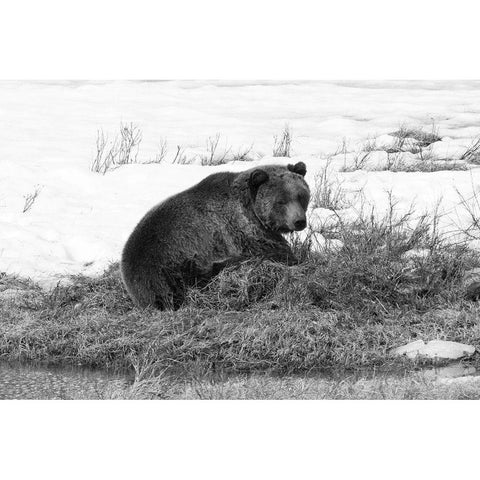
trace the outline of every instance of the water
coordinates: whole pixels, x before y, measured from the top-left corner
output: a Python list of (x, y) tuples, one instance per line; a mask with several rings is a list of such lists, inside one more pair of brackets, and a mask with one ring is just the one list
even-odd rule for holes
[(454, 362), (450, 364), (442, 367), (436, 368), (429, 368), (423, 371), (423, 375), (427, 378), (436, 379), (451, 379), (463, 377), (471, 377), (480, 375), (480, 373), (474, 365), (461, 362)]
[(126, 388), (130, 382), (125, 376), (112, 374), (104, 371), (73, 367), (45, 367), (37, 365), (0, 363), (0, 399), (98, 399), (107, 398), (114, 392)]
[[(131, 385), (132, 379), (125, 375), (115, 374), (103, 371), (76, 367), (49, 367), (27, 364), (13, 363), (0, 363), (0, 399), (103, 399), (114, 398)], [(459, 361), (440, 367), (429, 367), (419, 370), (408, 370), (403, 368), (386, 371), (371, 370), (367, 371), (363, 370), (352, 372), (337, 372), (332, 376), (337, 380), (355, 377), (367, 379), (376, 378), (422, 377), (428, 380), (435, 380), (446, 383), (460, 379), (466, 381), (480, 375), (480, 369), (469, 363)], [(322, 374), (321, 378), (331, 378), (329, 374)]]

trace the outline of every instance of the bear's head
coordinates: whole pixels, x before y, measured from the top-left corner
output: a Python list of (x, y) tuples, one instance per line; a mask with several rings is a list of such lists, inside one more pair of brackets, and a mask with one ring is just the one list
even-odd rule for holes
[(302, 161), (294, 165), (284, 166), (272, 165), (252, 170), (249, 177), (249, 186), (253, 209), (256, 216), (267, 229), (282, 233), (303, 230), (306, 226), (306, 212), (310, 198), (310, 190), (304, 179), (306, 172), (306, 166)]

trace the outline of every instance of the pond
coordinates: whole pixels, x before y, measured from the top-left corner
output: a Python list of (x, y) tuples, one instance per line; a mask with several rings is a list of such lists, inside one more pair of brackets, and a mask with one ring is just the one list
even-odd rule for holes
[(108, 398), (109, 392), (125, 388), (132, 382), (126, 375), (114, 374), (100, 370), (89, 369), (77, 367), (49, 367), (20, 363), (8, 363), (0, 362), (0, 399), (97, 399)]
[[(0, 362), (0, 399), (101, 399), (122, 398), (122, 394), (132, 385), (133, 379), (131, 375), (110, 373), (103, 370), (82, 368), (73, 366), (53, 367), (21, 363), (10, 363)], [(387, 370), (365, 369), (354, 371), (342, 371), (315, 373), (302, 377), (317, 381), (328, 380), (336, 382), (366, 380), (392, 380), (402, 378), (423, 378), (427, 380), (437, 380), (441, 383), (448, 383), (463, 378), (467, 380), (479, 375), (480, 371), (475, 365), (467, 362), (456, 361), (441, 367), (431, 367), (407, 369), (405, 367)], [(221, 384), (227, 380), (235, 379), (236, 375), (227, 375), (217, 379), (214, 373), (210, 381)]]

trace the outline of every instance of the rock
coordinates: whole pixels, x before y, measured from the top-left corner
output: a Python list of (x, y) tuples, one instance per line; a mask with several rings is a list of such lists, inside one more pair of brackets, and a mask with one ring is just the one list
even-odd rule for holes
[(469, 345), (456, 342), (437, 340), (433, 340), (426, 343), (422, 340), (419, 340), (391, 350), (394, 356), (406, 356), (411, 359), (422, 358), (428, 358), (441, 360), (452, 359), (458, 359), (470, 356), (475, 352), (475, 347)]
[(425, 345), (419, 352), (420, 355), (428, 358), (449, 359), (458, 359), (467, 356), (471, 356), (475, 351), (475, 347), (468, 345), (456, 342), (437, 340), (432, 340)]
[(422, 339), (417, 341), (411, 342), (407, 344), (397, 348), (393, 349), (391, 353), (395, 356), (401, 356), (405, 355), (409, 358), (417, 358), (419, 350), (425, 346), (425, 343)]

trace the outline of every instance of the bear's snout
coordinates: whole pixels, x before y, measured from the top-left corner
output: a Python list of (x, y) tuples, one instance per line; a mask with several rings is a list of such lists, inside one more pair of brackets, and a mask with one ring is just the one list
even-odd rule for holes
[(307, 219), (303, 219), (295, 221), (294, 226), (294, 227), (296, 231), (300, 231), (306, 228), (307, 225), (306, 220)]

